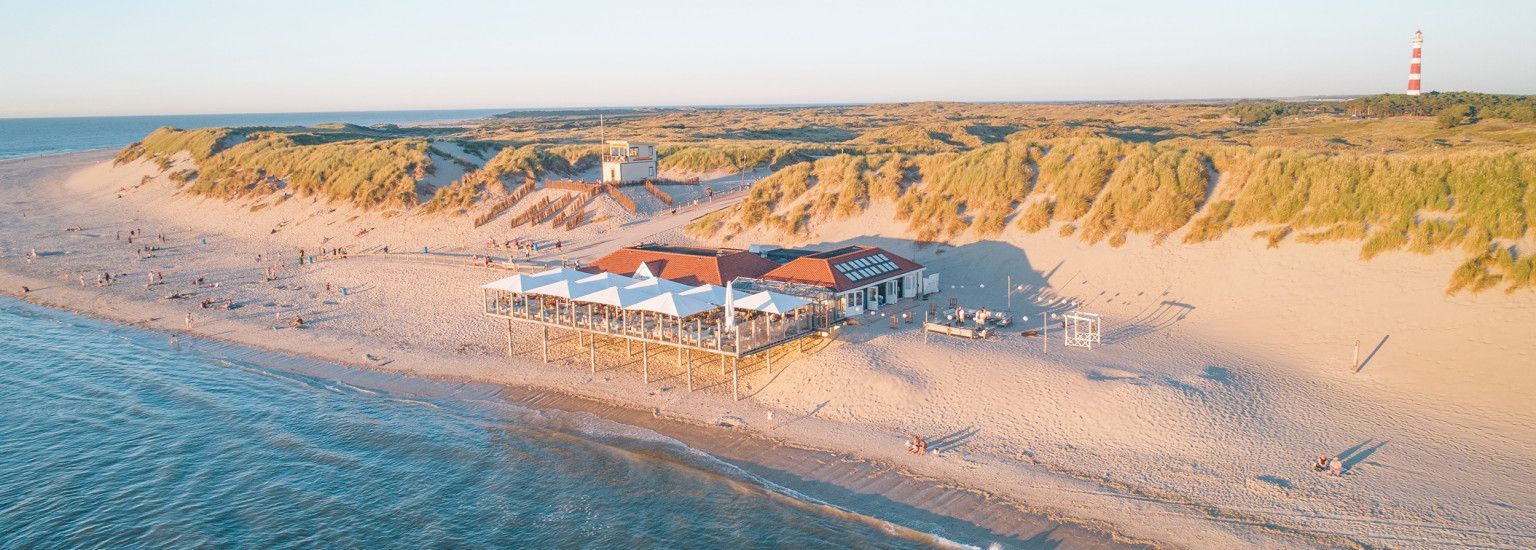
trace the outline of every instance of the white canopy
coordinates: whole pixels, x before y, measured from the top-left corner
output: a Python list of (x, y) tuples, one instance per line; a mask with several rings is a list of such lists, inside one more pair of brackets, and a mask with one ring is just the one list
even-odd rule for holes
[(811, 304), (810, 301), (799, 297), (767, 291), (762, 291), (743, 298), (735, 299), (734, 308), (745, 309), (783, 315), (795, 309)]
[(719, 307), (704, 301), (670, 292), (666, 292), (652, 297), (626, 308), (633, 311), (645, 311), (654, 312), (681, 318), (717, 309)]
[(534, 287), (541, 286), (561, 279), (558, 274), (548, 276), (518, 274), (483, 285), (480, 288), (508, 291), (518, 293), (523, 293)]
[(624, 287), (627, 289), (655, 289), (653, 293), (666, 292), (676, 292), (680, 294), (686, 294), (686, 292), (695, 288), (685, 284), (657, 277), (644, 279)]
[(628, 308), (658, 294), (654, 289), (631, 289), (610, 286), (596, 291), (587, 293), (574, 299), (573, 301), (603, 304), (621, 308)]
[(622, 286), (631, 284), (637, 282), (637, 280), (629, 277), (609, 272), (604, 271), (594, 274), (583, 274), (586, 276), (575, 278), (576, 281), (583, 284), (596, 283), (601, 283), (611, 286)]
[(532, 274), (532, 277), (544, 279), (548, 281), (567, 279), (573, 280), (588, 276), (591, 274), (577, 270), (564, 267), (557, 267)]
[[(708, 283), (680, 292), (681, 295), (699, 299), (713, 304), (723, 306), (726, 302), (726, 291), (725, 287)], [(740, 300), (749, 296), (749, 294), (738, 290), (734, 290), (734, 299)]]
[(549, 296), (569, 299), (596, 291), (607, 286), (601, 283), (580, 283), (570, 280), (559, 280), (526, 291), (526, 294), (532, 294)]

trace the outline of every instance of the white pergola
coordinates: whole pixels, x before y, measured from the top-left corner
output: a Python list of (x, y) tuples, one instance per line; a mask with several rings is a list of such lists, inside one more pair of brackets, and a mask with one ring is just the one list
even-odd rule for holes
[(537, 323), (543, 326), (544, 358), (549, 361), (549, 328), (573, 329), (587, 337), (592, 370), (596, 372), (596, 337), (625, 338), (627, 354), (633, 355), (631, 343), (638, 340), (646, 352), (642, 361), (645, 380), (649, 382), (649, 343), (678, 347), (679, 364), (687, 357), (688, 383), (692, 390), (692, 350), (697, 350), (720, 355), (723, 374), (727, 358), (732, 363), (733, 394), (736, 386), (735, 365), (739, 358), (761, 353), (771, 374), (771, 348), (817, 333), (831, 321), (820, 319), (827, 304), (779, 292), (763, 291), (752, 294), (715, 285), (689, 285), (657, 277), (638, 279), (608, 272), (591, 273), (558, 267), (537, 273), (515, 275), (483, 285), (486, 315), (508, 320), (508, 353), (512, 351), (511, 320)]

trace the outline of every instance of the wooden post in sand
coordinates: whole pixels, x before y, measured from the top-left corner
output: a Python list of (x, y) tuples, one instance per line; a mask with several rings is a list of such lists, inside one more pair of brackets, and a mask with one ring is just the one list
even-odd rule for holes
[(509, 317), (507, 321), (507, 353), (509, 357), (513, 355), (513, 328), (512, 321)]
[(1049, 334), (1048, 336), (1049, 320), (1050, 314), (1042, 313), (1042, 333), (1043, 351), (1048, 353)]
[(693, 392), (692, 374), (691, 367), (692, 363), (691, 358), (691, 348), (686, 350), (686, 363), (687, 383), (688, 391)]
[(589, 357), (591, 373), (595, 374), (595, 334), (588, 334), (589, 352)]
[(764, 355), (767, 374), (771, 377), (772, 376), (771, 355), (772, 352), (771, 349), (765, 350)]
[(724, 376), (726, 373), (726, 355), (722, 353), (720, 356), (721, 361), (720, 362), (720, 366), (721, 376)]
[(546, 325), (542, 325), (542, 343), (543, 361), (546, 365), (549, 361), (549, 327)]
[(1352, 365), (1352, 369), (1356, 372), (1358, 372), (1360, 364), (1359, 363), (1359, 344), (1360, 342), (1357, 338), (1354, 342), (1354, 349)]
[(643, 382), (648, 384), (648, 359), (649, 355), (648, 350), (648, 342), (642, 341), (642, 354), (643, 376)]
[(737, 361), (737, 357), (732, 357), (731, 361), (733, 401), (739, 401), (738, 376)]

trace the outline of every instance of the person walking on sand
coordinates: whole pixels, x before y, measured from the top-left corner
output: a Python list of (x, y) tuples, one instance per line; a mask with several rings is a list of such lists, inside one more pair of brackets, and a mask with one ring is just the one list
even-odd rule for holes
[(191, 329), (193, 322), (193, 317), (192, 313), (188, 312), (185, 316), (185, 324), (186, 328)]

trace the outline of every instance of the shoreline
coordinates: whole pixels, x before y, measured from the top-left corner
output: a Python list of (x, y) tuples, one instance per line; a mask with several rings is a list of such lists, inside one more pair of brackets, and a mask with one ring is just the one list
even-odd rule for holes
[[(978, 547), (991, 543), (1014, 547), (1063, 543), (1082, 548), (1113, 547), (1159, 548), (1158, 543), (1130, 538), (1103, 525), (1086, 523), (1041, 512), (1006, 497), (944, 480), (915, 475), (897, 466), (843, 452), (797, 445), (751, 431), (710, 425), (682, 417), (665, 415), (561, 388), (491, 382), (465, 377), (444, 377), (389, 370), (315, 355), (277, 345), (263, 346), (223, 338), (193, 330), (175, 331), (153, 326), (152, 322), (105, 316), (92, 311), (73, 309), (15, 294), (8, 288), (0, 293), (15, 302), (147, 332), (174, 335), (210, 344), (222, 353), (238, 353), (242, 361), (254, 361), (268, 368), (389, 391), (395, 390), (347, 379), (345, 375), (381, 375), (372, 381), (398, 384), (418, 379), (432, 383), (456, 383), (494, 387), (498, 391), (487, 397), (533, 410), (589, 415), (622, 425), (649, 430), (734, 466), (768, 484), (768, 490), (788, 489), (784, 497), (893, 525), (920, 535), (937, 537), (936, 543)], [(922, 494), (926, 498), (943, 498), (949, 506), (972, 512), (951, 516), (924, 510), (919, 502), (899, 498), (878, 502), (884, 495), (857, 496), (853, 489), (826, 480), (856, 478), (871, 484), (908, 487), (903, 496)], [(987, 506), (1005, 506), (1010, 509), (1000, 514), (981, 514)], [(963, 537), (985, 535), (994, 539), (973, 544)], [(940, 527), (935, 533), (912, 524)], [(895, 512), (894, 518), (880, 512)]]

